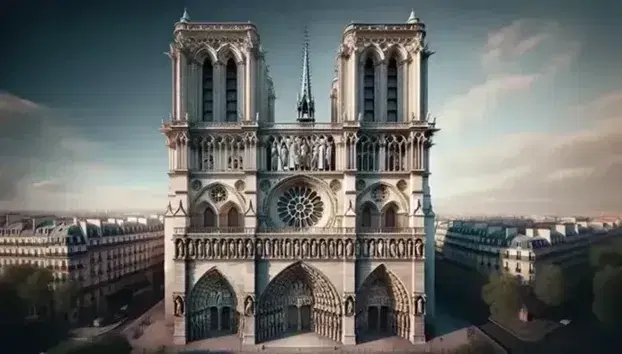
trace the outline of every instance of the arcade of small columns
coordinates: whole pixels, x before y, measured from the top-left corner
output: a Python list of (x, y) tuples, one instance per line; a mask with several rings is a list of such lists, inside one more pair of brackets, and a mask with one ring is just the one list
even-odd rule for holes
[[(186, 313), (188, 333), (187, 338), (191, 341), (236, 333), (249, 320), (254, 316), (257, 342), (264, 342), (276, 339), (288, 334), (313, 332), (338, 342), (341, 338), (343, 317), (355, 317), (355, 333), (359, 342), (370, 336), (384, 336), (397, 335), (408, 339), (411, 335), (412, 315), (423, 315), (423, 296), (418, 297), (415, 301), (418, 310), (411, 307), (404, 285), (383, 265), (376, 268), (365, 280), (357, 293), (356, 300), (353, 294), (342, 299), (325, 275), (300, 261), (291, 265), (276, 276), (268, 285), (259, 298), (256, 307), (251, 296), (247, 296), (243, 311), (238, 312), (236, 294), (223, 275), (213, 268), (201, 277), (190, 291), (187, 297), (188, 307)], [(175, 302), (175, 314), (179, 317), (184, 316), (184, 304), (181, 296), (177, 295)]]
[[(324, 134), (312, 134), (270, 135), (257, 137), (256, 133), (234, 134), (204, 135), (190, 139), (185, 132), (167, 135), (167, 144), (169, 148), (169, 170), (232, 171), (252, 170), (275, 171), (307, 170), (314, 171), (348, 170), (394, 172), (425, 169), (427, 163), (425, 150), (432, 144), (423, 132), (411, 132), (408, 136), (401, 134), (379, 134), (375, 135), (352, 132), (346, 132), (338, 135)], [(290, 160), (298, 162), (283, 161), (285, 155)]]

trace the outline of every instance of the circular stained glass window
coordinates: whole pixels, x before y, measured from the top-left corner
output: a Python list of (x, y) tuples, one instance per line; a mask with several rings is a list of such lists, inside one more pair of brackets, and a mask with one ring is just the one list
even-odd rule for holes
[(322, 217), (324, 210), (324, 204), (319, 194), (307, 186), (295, 186), (288, 189), (277, 201), (277, 210), (279, 217), (284, 223), (290, 227), (303, 228), (314, 226)]

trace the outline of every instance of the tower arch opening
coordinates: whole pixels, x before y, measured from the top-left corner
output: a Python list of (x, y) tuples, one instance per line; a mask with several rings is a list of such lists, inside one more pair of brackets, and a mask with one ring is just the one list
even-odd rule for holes
[(256, 328), (258, 328), (257, 337), (258, 342), (264, 342), (284, 337), (303, 333), (312, 332), (336, 341), (340, 341), (342, 324), (341, 302), (337, 291), (324, 274), (308, 265), (301, 262), (297, 262), (284, 269), (270, 282), (260, 297), (257, 308)]
[(388, 230), (394, 229), (399, 227), (398, 216), (398, 206), (394, 202), (390, 202), (383, 207), (381, 215), (382, 228)]
[(395, 54), (389, 58), (387, 69), (387, 87), (386, 106), (387, 122), (398, 122), (398, 102), (400, 90), (401, 89), (398, 84), (398, 69), (397, 60)]
[(205, 208), (202, 213), (202, 224), (204, 228), (212, 228), (217, 227), (218, 222), (218, 218), (216, 213), (212, 207), (209, 204), (205, 203)]
[(380, 265), (369, 274), (357, 292), (356, 303), (355, 328), (356, 338), (359, 343), (384, 337), (397, 336), (408, 339), (410, 331), (410, 307), (406, 289), (397, 276), (388, 270), (385, 265)]
[(210, 57), (208, 55), (203, 62), (202, 71), (202, 87), (203, 89), (202, 94), (203, 104), (202, 120), (206, 122), (214, 122), (214, 68)]
[(187, 301), (188, 340), (193, 341), (229, 335), (237, 333), (239, 318), (239, 314), (237, 311), (237, 300), (235, 292), (232, 286), (220, 272), (216, 269), (212, 268), (205, 273), (192, 288), (188, 294)]
[(225, 75), (225, 86), (226, 114), (225, 116), (226, 122), (238, 122), (238, 72), (237, 65), (234, 58), (230, 57), (226, 62)]
[(366, 122), (375, 122), (375, 107), (376, 85), (375, 68), (374, 61), (370, 55), (365, 61), (363, 67), (363, 113), (363, 120)]
[(370, 229), (379, 227), (380, 224), (379, 219), (380, 213), (376, 205), (370, 201), (366, 201), (360, 208), (359, 228), (364, 229)]

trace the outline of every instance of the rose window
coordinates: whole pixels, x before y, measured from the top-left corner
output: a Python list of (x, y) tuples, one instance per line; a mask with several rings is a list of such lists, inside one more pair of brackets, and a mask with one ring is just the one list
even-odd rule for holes
[(223, 186), (221, 185), (217, 185), (210, 189), (210, 198), (215, 202), (222, 202), (226, 200), (227, 198), (227, 192)]
[(322, 217), (324, 209), (324, 204), (319, 194), (308, 187), (304, 186), (296, 186), (287, 190), (277, 201), (277, 211), (280, 218), (285, 224), (291, 227), (301, 228), (310, 227), (316, 224)]

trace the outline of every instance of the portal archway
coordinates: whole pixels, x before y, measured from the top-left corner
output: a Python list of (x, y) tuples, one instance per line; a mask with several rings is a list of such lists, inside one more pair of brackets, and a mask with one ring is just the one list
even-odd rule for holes
[(407, 291), (397, 276), (388, 270), (385, 265), (380, 265), (370, 273), (357, 292), (356, 303), (356, 316), (355, 321), (357, 342), (363, 342), (367, 340), (396, 335), (408, 339), (410, 330), (410, 309)]
[(188, 296), (187, 304), (188, 336), (188, 341), (193, 341), (233, 334), (237, 333), (238, 319), (236, 294), (231, 285), (217, 269), (212, 268), (203, 275), (193, 287)]
[(258, 302), (256, 324), (258, 342), (265, 342), (285, 336), (308, 332), (313, 332), (336, 341), (341, 341), (342, 316), (340, 298), (336, 290), (324, 274), (312, 267), (300, 261), (291, 265), (278, 274), (268, 285), (262, 294)]

